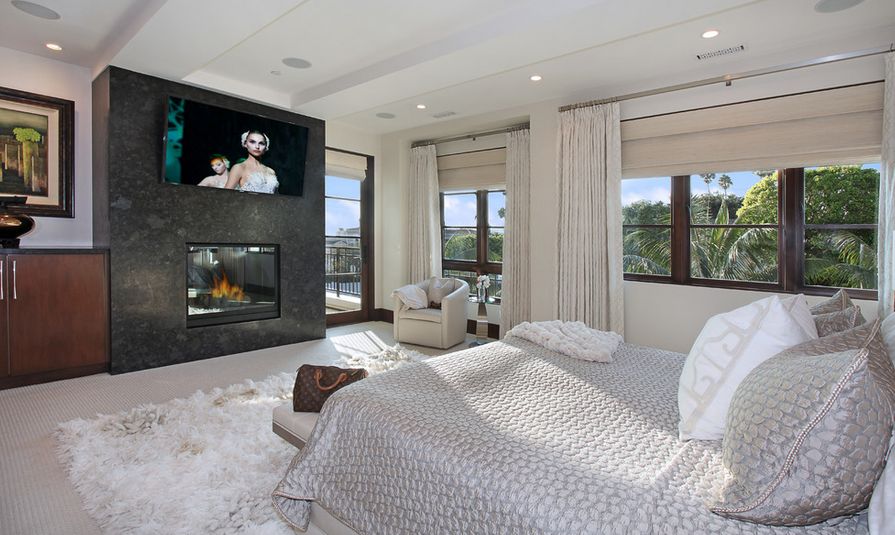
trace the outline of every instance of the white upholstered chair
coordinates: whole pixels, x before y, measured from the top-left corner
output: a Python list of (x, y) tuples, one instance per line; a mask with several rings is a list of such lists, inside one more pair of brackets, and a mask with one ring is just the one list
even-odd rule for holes
[[(400, 299), (394, 297), (394, 337), (395, 341), (444, 349), (451, 347), (465, 341), (467, 326), (467, 307), (469, 287), (466, 281), (452, 278), (455, 288), (441, 300), (441, 309), (428, 308), (403, 310), (403, 304)], [(416, 284), (428, 295), (430, 279)]]

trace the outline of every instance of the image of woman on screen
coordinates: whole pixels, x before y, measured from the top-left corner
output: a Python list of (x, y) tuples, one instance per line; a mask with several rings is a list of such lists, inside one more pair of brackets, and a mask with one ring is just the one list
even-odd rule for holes
[(229, 160), (224, 156), (220, 154), (212, 154), (209, 161), (211, 167), (214, 174), (203, 179), (197, 184), (200, 186), (220, 188), (224, 188), (228, 180), (230, 164)]
[(247, 156), (245, 161), (234, 165), (230, 171), (225, 187), (242, 191), (273, 194), (277, 190), (279, 183), (274, 170), (262, 164), (260, 160), (266, 154), (270, 147), (270, 141), (267, 135), (257, 130), (248, 130), (241, 135), (242, 146), (247, 150)]

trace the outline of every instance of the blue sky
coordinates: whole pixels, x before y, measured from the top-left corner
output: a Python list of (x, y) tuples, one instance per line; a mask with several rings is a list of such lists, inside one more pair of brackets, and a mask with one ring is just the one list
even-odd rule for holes
[[(662, 178), (630, 179), (622, 181), (622, 202), (625, 206), (642, 199), (653, 201), (659, 201), (670, 202), (671, 180), (667, 177)], [(730, 175), (732, 181), (732, 185), (727, 192), (743, 197), (749, 188), (759, 180), (758, 176), (751, 172), (729, 172), (727, 173), (716, 173), (715, 181), (710, 184), (711, 192), (717, 192), (721, 191), (717, 184), (717, 178), (724, 174)], [(691, 178), (691, 192), (695, 194), (708, 192), (706, 185), (701, 177), (694, 174)], [(861, 167), (880, 169), (880, 164), (869, 164)]]
[[(474, 193), (467, 194), (453, 195), (445, 195), (444, 200), (444, 204), (445, 226), (476, 226), (476, 197)], [(505, 221), (498, 216), (498, 210), (505, 207), (505, 195), (501, 192), (489, 192), (488, 202), (489, 214), (489, 224), (493, 226), (503, 226)]]
[[(335, 199), (326, 199), (325, 220), (325, 234), (329, 236), (338, 235), (339, 228), (353, 228), (359, 226), (360, 216), (360, 202)], [(326, 195), (360, 200), (361, 181), (330, 176), (325, 176)]]

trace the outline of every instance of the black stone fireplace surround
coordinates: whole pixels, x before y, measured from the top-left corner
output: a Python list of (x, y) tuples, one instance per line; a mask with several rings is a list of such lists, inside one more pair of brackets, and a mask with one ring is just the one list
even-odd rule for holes
[[(94, 245), (110, 249), (111, 343), (111, 373), (122, 373), (325, 337), (324, 222), (324, 121), (110, 66), (93, 82), (93, 135)], [(166, 101), (169, 94), (309, 127), (307, 163), (303, 196), (265, 195), (161, 183)], [(279, 268), (280, 318), (187, 329), (184, 305), (186, 293), (186, 243), (262, 243), (279, 245)]]

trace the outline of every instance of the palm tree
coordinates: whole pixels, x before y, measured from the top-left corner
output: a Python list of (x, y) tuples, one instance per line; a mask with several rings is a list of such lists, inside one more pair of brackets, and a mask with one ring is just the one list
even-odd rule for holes
[[(706, 185), (708, 194), (707, 199), (711, 196), (711, 190), (710, 186), (711, 182), (715, 179), (716, 173), (707, 173), (705, 174), (700, 174)], [(706, 221), (710, 220), (710, 204), (712, 203), (706, 202)]]
[(875, 289), (877, 285), (877, 250), (875, 245), (869, 243), (856, 233), (845, 230), (837, 230), (825, 235), (816, 235), (808, 239), (805, 263), (805, 283), (811, 285), (854, 288), (866, 288)]
[(722, 188), (724, 197), (728, 196), (727, 195), (727, 191), (732, 185), (732, 180), (730, 176), (726, 174), (722, 174), (718, 179), (718, 185)]

